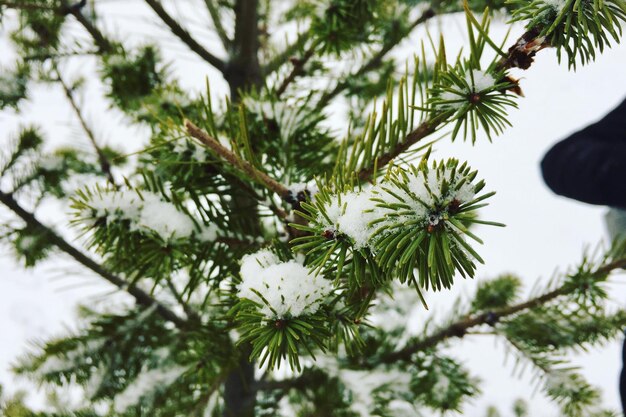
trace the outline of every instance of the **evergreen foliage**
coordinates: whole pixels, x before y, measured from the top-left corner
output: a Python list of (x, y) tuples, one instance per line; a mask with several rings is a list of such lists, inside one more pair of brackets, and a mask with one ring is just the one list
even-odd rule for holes
[[(619, 41), (626, 10), (624, 0), (440, 1), (407, 0), (203, 1), (215, 33), (228, 56), (224, 60), (203, 45), (189, 23), (176, 18), (167, 2), (144, 0), (147, 6), (182, 46), (224, 75), (232, 96), (217, 103), (209, 80), (194, 93), (184, 90), (163, 54), (167, 44), (133, 44), (104, 29), (111, 23), (99, 14), (97, 1), (0, 1), (0, 17), (19, 56), (13, 68), (0, 70), (0, 109), (20, 115), (36, 82), (61, 88), (90, 145), (47, 149), (49, 132), (28, 125), (8, 136), (0, 156), (0, 202), (14, 214), (0, 236), (28, 269), (62, 252), (135, 299), (135, 303), (106, 309), (82, 307), (79, 330), (41, 343), (34, 352), (24, 356), (14, 370), (54, 392), (46, 411), (29, 411), (21, 393), (10, 398), (0, 392), (0, 413), (9, 417), (96, 416), (401, 416), (462, 414), (464, 405), (481, 392), (478, 377), (444, 349), (473, 331), (485, 331), (504, 342), (519, 365), (534, 370), (538, 387), (569, 417), (614, 415), (600, 406), (599, 392), (569, 365), (568, 354), (613, 340), (626, 324), (626, 311), (611, 308), (608, 286), (613, 272), (626, 266), (624, 241), (595, 256), (586, 256), (576, 268), (537, 284), (534, 294), (525, 298), (519, 277), (504, 274), (490, 281), (481, 277), (475, 294), (458, 301), (442, 322), (430, 318), (415, 327), (407, 324), (414, 311), (426, 307), (424, 292), (449, 290), (459, 278), (475, 278), (482, 240), (472, 231), (475, 225), (504, 226), (481, 217), (481, 209), (494, 194), (467, 161), (435, 159), (430, 152), (442, 138), (459, 138), (480, 146), (504, 133), (522, 90), (509, 70), (529, 68), (539, 50), (553, 46), (573, 66), (590, 63), (606, 46)], [(129, 124), (150, 134), (149, 142), (133, 155), (103, 145), (86, 120), (78, 99), (87, 78), (97, 80), (104, 99)], [(443, 38), (413, 45), (416, 57), (405, 64), (402, 77), (389, 53), (421, 24), (440, 13), (465, 13), (468, 45), (452, 59)], [(524, 22), (527, 31), (512, 43), (489, 37), (493, 13), (507, 14), (511, 20)], [(326, 123), (330, 103), (339, 95), (352, 102), (348, 132), (340, 132)], [(37, 209), (50, 200), (69, 206), (65, 220), (49, 226), (36, 219)], [(67, 82), (69, 62), (85, 58), (92, 55), (97, 70)], [(293, 43), (277, 40), (270, 30), (283, 18), (299, 30)], [(67, 386), (80, 390), (82, 401), (77, 405), (60, 401)], [(520, 400), (511, 406), (515, 417), (528, 416), (527, 404)], [(346, 66), (328, 64), (337, 59), (350, 61)]]

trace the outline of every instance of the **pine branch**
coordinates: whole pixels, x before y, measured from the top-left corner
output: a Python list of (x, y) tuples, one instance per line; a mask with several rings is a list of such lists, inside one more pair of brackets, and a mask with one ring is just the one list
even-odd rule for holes
[(178, 328), (184, 328), (188, 326), (187, 321), (159, 302), (151, 295), (120, 277), (107, 270), (98, 263), (77, 249), (54, 231), (37, 220), (35, 216), (20, 206), (14, 198), (13, 194), (0, 191), (0, 202), (16, 214), (32, 228), (46, 231), (46, 235), (49, 236), (51, 243), (70, 256), (79, 263), (117, 287), (131, 295), (139, 305), (146, 307), (155, 307), (157, 312), (166, 320), (170, 321), (175, 324)]
[(226, 50), (230, 49), (232, 41), (228, 36), (221, 21), (219, 11), (216, 5), (213, 0), (205, 0), (205, 4), (208, 10), (215, 28), (217, 34)]
[(89, 32), (100, 52), (103, 53), (109, 52), (113, 50), (112, 45), (98, 28), (88, 19), (82, 14), (81, 9), (87, 3), (83, 0), (75, 4), (71, 5), (65, 0), (61, 1), (62, 6), (57, 8), (36, 3), (20, 3), (0, 0), (0, 7), (2, 6), (18, 10), (37, 10), (50, 11), (62, 15), (70, 14), (75, 17), (78, 22)]
[(309, 374), (305, 373), (297, 377), (287, 379), (266, 381), (262, 380), (257, 382), (256, 385), (256, 389), (260, 391), (286, 390), (291, 389), (305, 389), (315, 379)]
[(183, 309), (186, 315), (194, 320), (199, 322), (201, 320), (197, 313), (185, 301), (180, 293), (169, 279), (166, 279), (166, 285), (169, 291)]
[[(509, 49), (507, 55), (500, 60), (494, 69), (494, 72), (502, 71), (513, 68), (528, 69), (532, 64), (535, 56), (538, 51), (549, 46), (546, 42), (544, 38), (539, 36), (539, 32), (533, 29), (526, 32)], [(445, 120), (440, 119), (436, 120), (426, 120), (411, 132), (392, 150), (384, 154), (377, 158), (375, 166), (365, 167), (356, 174), (360, 181), (368, 181), (376, 171), (385, 166), (391, 161), (428, 136), (434, 132), (443, 124)]]
[(171, 32), (175, 35), (193, 51), (204, 60), (223, 73), (225, 72), (226, 68), (225, 62), (210, 52), (196, 41), (186, 29), (185, 29), (166, 11), (158, 0), (145, 0), (146, 2), (166, 25), (170, 28)]
[(301, 58), (295, 58), (291, 59), (293, 66), (292, 70), (286, 78), (285, 78), (276, 91), (276, 95), (279, 99), (287, 88), (296, 78), (304, 73), (304, 67), (313, 56), (315, 54), (317, 46), (319, 45), (319, 42), (313, 42), (311, 46), (306, 50)]
[(74, 97), (72, 89), (69, 87), (63, 79), (58, 69), (55, 64), (54, 68), (57, 78), (63, 89), (66, 96), (81, 125), (97, 154), (99, 163), (102, 171), (106, 176), (111, 185), (117, 190), (118, 187), (111, 171), (111, 164), (102, 150), (98, 145), (94, 133), (87, 123)]
[(52, 7), (45, 4), (31, 3), (14, 2), (8, 1), (0, 1), (0, 6), (6, 7), (11, 9), (24, 10), (37, 10), (52, 11), (56, 11), (57, 9)]
[(75, 17), (75, 18), (87, 31), (90, 34), (101, 53), (105, 53), (112, 52), (114, 48), (112, 44), (104, 35), (88, 18), (84, 16), (81, 10), (85, 2), (82, 1), (74, 5), (68, 5), (67, 1), (63, 0), (62, 12), (67, 12)]
[(100, 50), (87, 50), (85, 51), (63, 52), (52, 53), (34, 54), (24, 56), (23, 59), (26, 62), (35, 60), (40, 61), (44, 61), (50, 59), (59, 59), (77, 57), (92, 56), (96, 56), (100, 54)]
[[(355, 72), (344, 78), (347, 79), (351, 79), (359, 77), (375, 69), (382, 61), (385, 56), (397, 45), (408, 36), (416, 27), (432, 18), (432, 17), (436, 16), (435, 12), (432, 8), (428, 8), (415, 20), (397, 37), (392, 40), (385, 42), (379, 51), (374, 55)], [(331, 100), (348, 87), (349, 83), (345, 80), (338, 83), (333, 90), (326, 92), (320, 99), (317, 105), (320, 109), (326, 106)]]
[(309, 38), (310, 33), (307, 31), (298, 35), (298, 36), (295, 42), (289, 45), (281, 52), (275, 55), (262, 69), (262, 73), (265, 77), (270, 74), (274, 72), (299, 50), (303, 47)]
[(209, 135), (203, 130), (188, 120), (184, 120), (184, 125), (188, 133), (210, 149), (223, 159), (229, 163), (238, 170), (250, 178), (260, 183), (273, 192), (277, 194), (283, 199), (287, 199), (290, 193), (287, 187), (273, 179), (263, 172), (260, 171), (247, 161), (242, 160), (234, 153), (222, 145), (215, 139)]
[[(522, 303), (468, 317), (453, 323), (437, 332), (415, 343), (397, 351), (382, 356), (380, 363), (390, 364), (399, 361), (408, 361), (414, 353), (431, 348), (451, 338), (462, 338), (467, 333), (468, 329), (485, 324), (493, 325), (503, 318), (508, 316), (540, 306), (558, 297), (567, 295), (575, 291), (576, 287), (564, 285), (554, 290)], [(604, 265), (589, 274), (592, 279), (600, 278), (617, 269), (626, 267), (626, 258), (621, 258)]]

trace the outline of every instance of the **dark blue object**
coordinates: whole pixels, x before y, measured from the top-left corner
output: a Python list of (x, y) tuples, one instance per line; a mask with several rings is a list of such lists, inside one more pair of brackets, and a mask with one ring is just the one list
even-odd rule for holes
[(622, 370), (620, 374), (619, 388), (622, 407), (624, 416), (626, 416), (626, 358), (626, 338), (623, 344), (622, 355), (622, 359), (623, 363)]
[[(541, 167), (545, 183), (557, 194), (587, 203), (626, 209), (626, 100), (599, 121), (568, 137), (552, 147), (542, 160)], [(623, 412), (626, 417), (626, 339), (622, 351), (623, 366), (620, 376), (619, 386)]]
[(544, 180), (549, 187), (557, 194), (591, 204), (603, 205), (626, 209), (626, 100), (599, 121), (570, 136), (558, 143), (545, 155), (541, 165)]

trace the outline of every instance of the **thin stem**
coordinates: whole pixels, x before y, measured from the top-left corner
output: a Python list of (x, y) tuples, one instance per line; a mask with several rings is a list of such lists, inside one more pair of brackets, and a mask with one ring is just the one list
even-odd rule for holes
[(34, 61), (32, 60), (44, 61), (50, 59), (57, 59), (88, 56), (95, 55), (93, 56), (99, 55), (100, 52), (98, 50), (94, 50), (90, 51), (88, 50), (86, 51), (60, 52), (56, 53), (51, 53), (37, 54), (27, 55), (23, 57), (24, 61)]
[(101, 53), (111, 52), (113, 49), (112, 45), (98, 28), (88, 19), (82, 14), (81, 9), (85, 5), (86, 1), (81, 1), (75, 4), (71, 5), (65, 0), (61, 1), (62, 6), (57, 8), (45, 5), (34, 3), (19, 3), (0, 0), (0, 6), (2, 6), (19, 10), (44, 10), (53, 12), (62, 15), (70, 14), (75, 17), (78, 22), (89, 32), (95, 43)]
[(63, 6), (62, 11), (66, 11), (70, 14), (74, 16), (77, 21), (86, 29), (93, 39), (96, 46), (97, 46), (101, 53), (113, 52), (113, 45), (95, 25), (88, 18), (84, 16), (81, 10), (85, 3), (84, 0), (72, 6), (68, 5), (67, 1), (63, 0), (62, 2)]
[[(558, 297), (570, 294), (577, 289), (572, 286), (564, 286), (522, 303), (468, 317), (453, 323), (435, 333), (397, 351), (384, 355), (379, 362), (384, 363), (393, 363), (399, 361), (408, 361), (414, 353), (431, 348), (448, 339), (456, 337), (461, 338), (467, 334), (468, 329), (485, 324), (493, 324), (505, 317), (540, 306)], [(605, 265), (597, 269), (590, 274), (592, 278), (602, 277), (616, 269), (626, 267), (626, 258), (621, 258)]]
[(293, 66), (292, 70), (286, 78), (285, 78), (276, 91), (276, 95), (279, 99), (287, 88), (296, 78), (304, 73), (304, 67), (313, 56), (319, 43), (320, 42), (313, 42), (310, 47), (306, 50), (301, 58), (291, 60)]
[(118, 187), (111, 171), (111, 164), (102, 150), (97, 143), (94, 132), (87, 123), (74, 97), (73, 91), (63, 79), (58, 69), (55, 64), (54, 68), (57, 78), (63, 89), (66, 96), (81, 125), (97, 154), (99, 163), (102, 171), (106, 176), (111, 185), (117, 190)]
[(375, 54), (355, 72), (344, 78), (344, 81), (338, 83), (333, 90), (326, 92), (320, 99), (317, 105), (320, 109), (324, 107), (334, 98), (346, 88), (347, 88), (349, 84), (346, 80), (356, 78), (365, 74), (379, 66), (385, 56), (397, 45), (404, 39), (419, 25), (430, 19), (436, 15), (434, 9), (428, 8), (403, 31), (399, 36), (395, 37), (391, 40), (384, 43), (379, 51)]
[(204, 60), (223, 73), (225, 72), (226, 66), (225, 62), (210, 52), (196, 41), (187, 30), (182, 27), (163, 7), (159, 1), (155, 0), (145, 0), (146, 2), (163, 22), (170, 28), (171, 32), (175, 35), (193, 51)]
[(0, 190), (0, 202), (16, 214), (31, 227), (45, 231), (51, 243), (74, 259), (76, 261), (103, 278), (120, 289), (128, 293), (135, 298), (137, 304), (146, 307), (154, 307), (158, 313), (165, 319), (174, 323), (177, 327), (182, 328), (188, 327), (187, 321), (180, 317), (171, 310), (159, 302), (148, 293), (107, 270), (101, 265), (77, 249), (54, 231), (37, 220), (34, 214), (27, 211), (18, 204), (11, 193), (5, 193)]
[(188, 318), (192, 318), (197, 321), (200, 321), (200, 317), (198, 315), (185, 301), (172, 282), (168, 279), (166, 279), (166, 285), (169, 291), (183, 309)]
[(294, 54), (302, 48), (308, 40), (310, 32), (306, 31), (298, 35), (298, 36), (295, 42), (289, 45), (281, 52), (277, 54), (268, 62), (265, 65), (262, 69), (262, 74), (266, 76), (274, 72), (290, 58)]
[(209, 135), (203, 130), (188, 120), (184, 120), (184, 125), (188, 133), (216, 153), (220, 157), (228, 162), (238, 170), (246, 175), (250, 178), (257, 181), (263, 185), (269, 190), (278, 194), (281, 198), (285, 199), (289, 196), (289, 192), (288, 188), (278, 182), (263, 172), (259, 171), (258, 169), (248, 162), (240, 159), (236, 154), (222, 145), (215, 139)]
[(257, 381), (256, 386), (256, 390), (267, 391), (278, 390), (299, 389), (303, 389), (310, 385), (312, 381), (311, 375), (305, 373), (297, 377), (288, 379), (278, 380), (261, 381)]
[(212, 20), (215, 30), (223, 45), (226, 50), (230, 48), (232, 41), (228, 36), (221, 21), (221, 18), (218, 7), (213, 0), (205, 0), (205, 4), (208, 10)]

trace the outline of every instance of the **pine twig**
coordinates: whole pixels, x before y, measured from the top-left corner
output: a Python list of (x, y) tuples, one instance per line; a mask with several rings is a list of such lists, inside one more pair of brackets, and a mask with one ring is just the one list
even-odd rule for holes
[[(524, 33), (509, 49), (507, 55), (500, 60), (495, 68), (495, 72), (507, 70), (513, 68), (528, 69), (534, 61), (534, 57), (538, 51), (550, 46), (544, 38), (539, 36), (539, 30), (533, 29)], [(405, 137), (404, 140), (400, 141), (394, 149), (380, 156), (376, 162), (376, 166), (365, 167), (356, 174), (360, 181), (369, 181), (374, 173), (414, 145), (437, 130), (445, 121), (440, 119), (438, 120), (425, 120)]]
[(307, 31), (298, 35), (298, 36), (294, 43), (287, 45), (283, 51), (275, 55), (276, 56), (266, 63), (262, 69), (262, 73), (264, 77), (265, 77), (274, 72), (290, 58), (290, 57), (304, 46), (309, 38), (309, 31)]
[(130, 294), (135, 300), (137, 304), (147, 308), (153, 307), (164, 319), (173, 323), (180, 329), (188, 327), (187, 321), (180, 317), (166, 306), (162, 304), (149, 294), (133, 284), (110, 272), (101, 265), (77, 249), (54, 231), (37, 220), (35, 216), (20, 206), (11, 193), (5, 193), (0, 190), (0, 202), (12, 211), (30, 226), (36, 229), (45, 230), (52, 244), (67, 254), (80, 264), (103, 278), (120, 289)]
[(99, 55), (100, 51), (98, 50), (87, 50), (83, 51), (75, 51), (39, 54), (35, 54), (27, 55), (23, 57), (24, 61), (32, 61), (36, 60), (39, 61), (43, 61), (51, 59), (59, 59), (76, 57), (93, 56)]
[(279, 195), (282, 199), (286, 199), (290, 193), (287, 187), (273, 179), (263, 172), (259, 171), (258, 169), (248, 162), (240, 159), (236, 154), (219, 143), (219, 142), (189, 120), (185, 120), (184, 125), (189, 135), (195, 138), (214, 152), (223, 159), (230, 163), (235, 168), (263, 185), (271, 191)]
[[(428, 8), (416, 19), (409, 25), (403, 33), (392, 41), (385, 42), (380, 50), (375, 54), (355, 72), (347, 76), (348, 79), (359, 77), (376, 68), (382, 61), (385, 56), (397, 45), (411, 33), (416, 27), (437, 15), (436, 14), (433, 8)], [(346, 88), (349, 86), (348, 82), (344, 81), (338, 83), (333, 90), (325, 93), (320, 99), (317, 105), (320, 109), (324, 107), (334, 98)]]
[(193, 319), (198, 322), (202, 321), (199, 316), (188, 304), (183, 298), (172, 282), (168, 279), (166, 279), (166, 285), (169, 291), (176, 300), (183, 310), (188, 317)]
[(223, 45), (226, 50), (230, 48), (232, 41), (228, 36), (221, 21), (218, 8), (215, 4), (214, 0), (204, 0), (205, 4), (210, 15), (215, 28), (215, 30)]
[(66, 12), (72, 15), (87, 31), (93, 39), (100, 52), (105, 53), (111, 52), (114, 50), (113, 45), (95, 25), (82, 13), (81, 9), (85, 2), (83, 1), (74, 5), (69, 5), (66, 0), (62, 0), (62, 12)]
[(291, 389), (303, 389), (310, 385), (313, 378), (309, 375), (305, 373), (301, 375), (294, 378), (279, 380), (261, 381), (257, 381), (256, 385), (256, 389), (260, 391), (286, 390)]
[(0, 8), (1, 6), (18, 10), (39, 10), (50, 11), (62, 15), (70, 14), (89, 32), (100, 52), (104, 53), (113, 51), (112, 45), (107, 39), (101, 31), (88, 19), (81, 13), (81, 8), (87, 3), (83, 0), (75, 4), (70, 5), (66, 0), (61, 0), (61, 7), (53, 7), (46, 5), (35, 3), (20, 3), (0, 0)]
[(320, 42), (313, 42), (310, 47), (306, 50), (301, 58), (297, 58), (291, 59), (293, 66), (292, 70), (286, 78), (285, 78), (276, 91), (276, 95), (279, 99), (287, 88), (296, 78), (304, 73), (304, 67), (313, 56), (319, 43)]
[(187, 30), (182, 27), (163, 7), (161, 3), (157, 0), (145, 0), (146, 2), (163, 22), (169, 27), (172, 33), (176, 36), (194, 52), (204, 60), (223, 73), (225, 72), (226, 68), (225, 62), (210, 52), (196, 41)]
[[(485, 324), (493, 324), (505, 317), (540, 306), (561, 296), (567, 295), (576, 289), (573, 287), (562, 286), (554, 290), (529, 300), (525, 302), (495, 310), (468, 317), (453, 323), (435, 333), (397, 351), (382, 356), (380, 363), (390, 364), (399, 361), (408, 361), (414, 353), (431, 348), (448, 339), (456, 337), (461, 338), (467, 333), (468, 329)], [(596, 278), (604, 276), (614, 270), (626, 267), (626, 258), (621, 258), (596, 269), (590, 276)]]
[(111, 185), (117, 190), (118, 187), (111, 171), (111, 164), (102, 150), (98, 145), (93, 131), (87, 123), (76, 101), (72, 90), (63, 79), (56, 65), (54, 68), (57, 78), (63, 89), (66, 97), (70, 104), (88, 138), (95, 150), (98, 157), (98, 160), (102, 171), (106, 176)]

